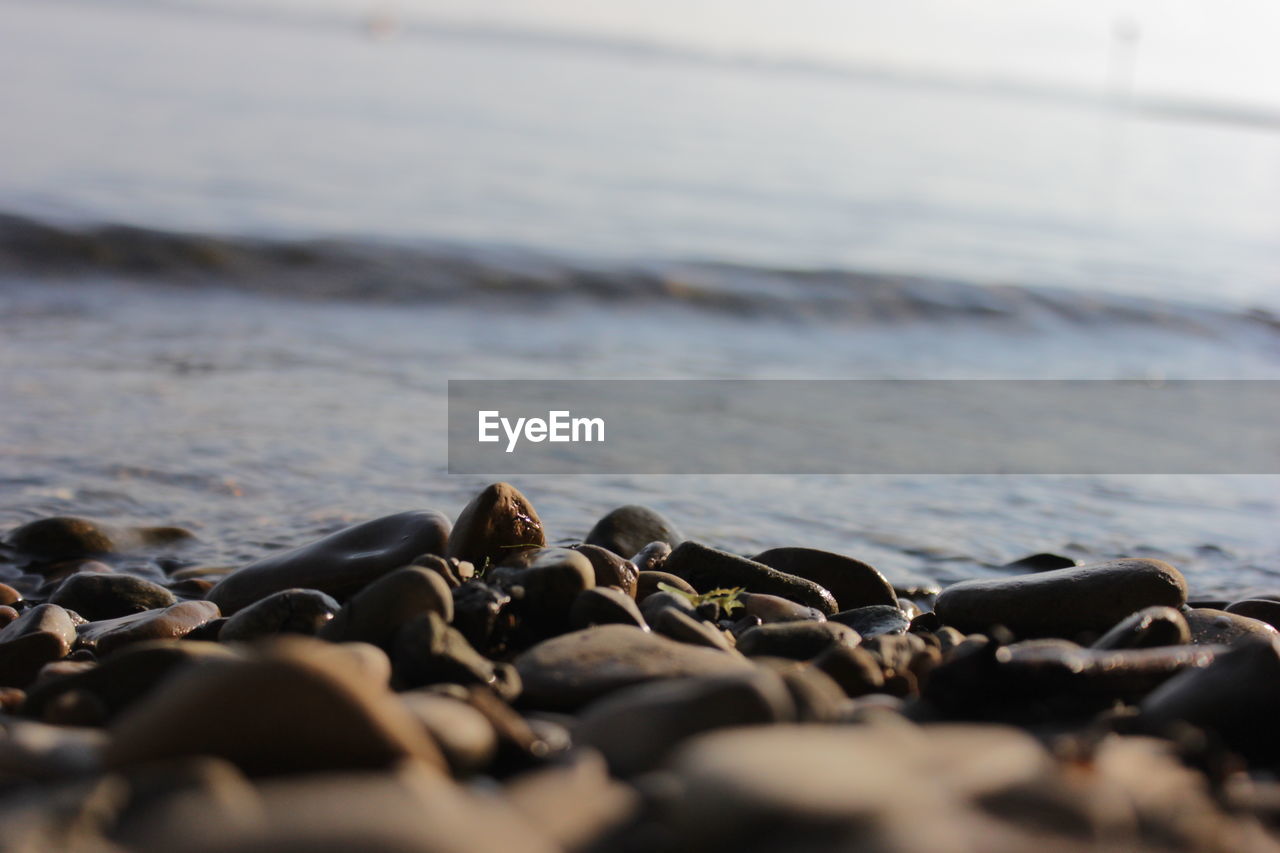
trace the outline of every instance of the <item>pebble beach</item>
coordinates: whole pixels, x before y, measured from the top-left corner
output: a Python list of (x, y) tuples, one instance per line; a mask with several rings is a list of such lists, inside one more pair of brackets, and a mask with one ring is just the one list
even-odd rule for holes
[[(687, 850), (926, 851), (1262, 851), (1280, 849), (1280, 742), (1273, 723), (1280, 704), (1280, 595), (1259, 593), (1239, 600), (1191, 600), (1179, 569), (1155, 558), (1116, 559), (1087, 566), (1052, 552), (1027, 555), (997, 577), (905, 588), (854, 556), (783, 543), (748, 557), (684, 537), (677, 521), (644, 506), (624, 505), (596, 520), (583, 541), (554, 545), (531, 500), (510, 484), (493, 483), (454, 517), (422, 509), (375, 518), (240, 566), (191, 565), (177, 556), (191, 532), (175, 527), (119, 527), (75, 517), (44, 517), (7, 531), (0, 557), (0, 844), (12, 851), (683, 851)], [(125, 568), (144, 553), (162, 573), (149, 579)]]

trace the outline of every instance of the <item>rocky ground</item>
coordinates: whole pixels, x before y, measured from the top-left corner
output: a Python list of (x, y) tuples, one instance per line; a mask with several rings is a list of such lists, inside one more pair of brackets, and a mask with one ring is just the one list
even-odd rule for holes
[(83, 519), (45, 518), (9, 532), (0, 557), (0, 792), (0, 849), (19, 851), (691, 851), (1136, 851), (1280, 851), (1280, 596), (1189, 603), (1183, 575), (1160, 560), (1126, 559), (1085, 566), (1045, 553), (1012, 564), (1006, 579), (962, 582), (943, 590), (894, 588), (876, 569), (850, 557), (803, 548), (778, 548), (747, 558), (684, 539), (671, 522), (645, 507), (623, 507), (600, 519), (583, 544), (550, 548), (537, 512), (516, 488), (498, 483), (477, 496), (453, 523), (436, 511), (409, 512), (370, 521), (242, 567), (168, 566), (153, 580), (125, 570), (123, 555), (185, 538), (176, 528), (115, 529)]

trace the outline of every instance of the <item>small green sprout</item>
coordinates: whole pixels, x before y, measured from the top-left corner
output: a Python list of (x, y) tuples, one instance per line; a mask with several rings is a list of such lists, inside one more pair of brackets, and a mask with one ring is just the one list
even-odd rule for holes
[(737, 599), (745, 590), (742, 586), (729, 589), (723, 588), (714, 589), (706, 593), (691, 594), (671, 585), (659, 582), (657, 586), (660, 590), (683, 597), (695, 608), (704, 603), (710, 602), (717, 604), (726, 615), (731, 613), (733, 609), (745, 606)]

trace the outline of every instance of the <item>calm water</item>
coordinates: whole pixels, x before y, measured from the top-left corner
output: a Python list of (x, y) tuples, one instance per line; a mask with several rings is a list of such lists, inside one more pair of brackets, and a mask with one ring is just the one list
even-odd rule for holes
[[(201, 537), (187, 559), (232, 563), (349, 521), (420, 505), (455, 512), (481, 483), (444, 474), (444, 379), (466, 377), (1279, 377), (1280, 229), (1280, 134), (1241, 126), (1141, 118), (1071, 104), (574, 48), (554, 50), (533, 40), (409, 31), (392, 41), (371, 40), (357, 28), (313, 20), (259, 21), (125, 5), (0, 2), (0, 210), (54, 223), (111, 222), (245, 238), (344, 237), (376, 255), (382, 246), (425, 246), (453, 257), (511, 257), (587, 266), (617, 286), (610, 300), (564, 294), (531, 308), (407, 287), (387, 306), (339, 277), (336, 301), (290, 299), (272, 278), (192, 284), (186, 269), (82, 278), (9, 271), (0, 298), (0, 526), (55, 512), (190, 525)], [(1279, 483), (1268, 477), (577, 478), (521, 480), (557, 539), (578, 536), (618, 502), (648, 502), (669, 512), (693, 536), (746, 552), (783, 543), (835, 548), (873, 561), (895, 577), (960, 578), (1031, 551), (1054, 548), (1086, 559), (1128, 553), (1164, 556), (1187, 570), (1198, 590), (1280, 585)], [(630, 298), (624, 271), (639, 265), (719, 293), (717, 299)], [(929, 283), (875, 277), (884, 272), (941, 279)], [(805, 277), (779, 269), (846, 271)], [(456, 289), (485, 289), (483, 274)]]

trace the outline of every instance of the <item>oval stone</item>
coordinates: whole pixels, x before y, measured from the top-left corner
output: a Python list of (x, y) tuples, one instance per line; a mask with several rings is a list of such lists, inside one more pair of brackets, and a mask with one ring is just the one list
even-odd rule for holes
[(868, 564), (850, 557), (817, 549), (798, 547), (783, 547), (768, 550), (755, 556), (754, 560), (786, 573), (811, 580), (831, 592), (841, 610), (845, 610), (879, 604), (897, 606), (898, 600), (892, 586), (880, 572)]

